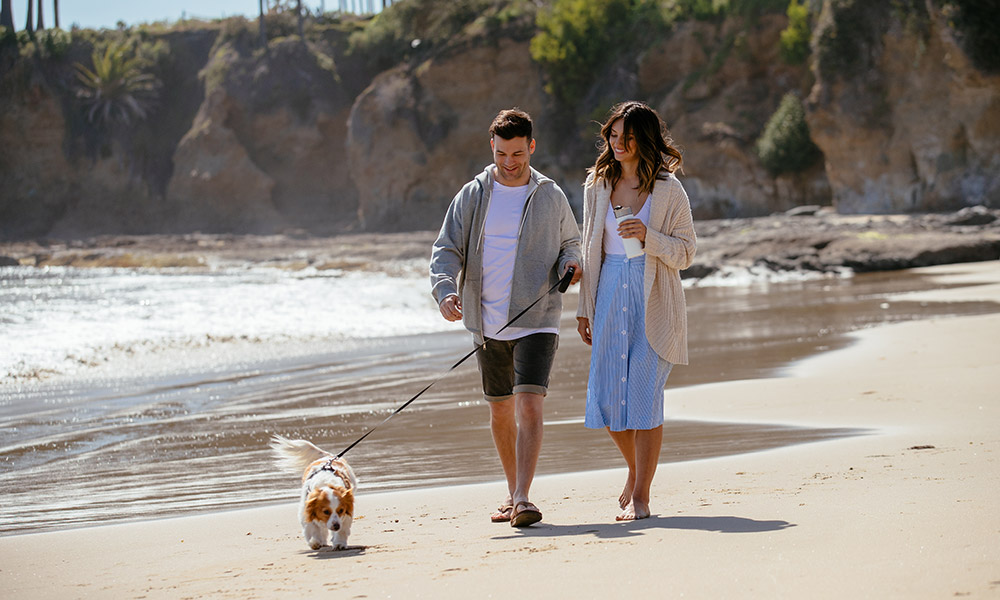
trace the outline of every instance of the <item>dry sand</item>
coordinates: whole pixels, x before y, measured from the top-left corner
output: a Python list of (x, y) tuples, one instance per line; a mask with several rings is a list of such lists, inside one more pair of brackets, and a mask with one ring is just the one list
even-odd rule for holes
[[(910, 322), (860, 332), (857, 345), (808, 360), (790, 377), (708, 385), (667, 391), (669, 414), (676, 418), (856, 427), (867, 431), (864, 435), (749, 454), (661, 465), (653, 488), (652, 519), (615, 524), (616, 500), (625, 476), (621, 468), (538, 478), (531, 496), (546, 515), (542, 524), (523, 530), (488, 523), (487, 515), (505, 491), (500, 483), (367, 495), (362, 486), (349, 550), (310, 552), (299, 535), (295, 503), (214, 514), (125, 524), (0, 538), (0, 587), (5, 598), (300, 598), (316, 592), (332, 592), (336, 598), (576, 598), (641, 596), (679, 598), (1000, 598), (1000, 325), (1000, 314)], [(1000, 300), (1000, 261), (925, 268), (945, 280), (985, 282), (977, 287), (920, 294), (919, 298)]]

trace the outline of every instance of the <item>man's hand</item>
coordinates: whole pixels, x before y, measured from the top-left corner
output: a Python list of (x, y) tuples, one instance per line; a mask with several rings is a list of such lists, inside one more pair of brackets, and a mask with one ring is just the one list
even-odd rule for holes
[(462, 308), (460, 298), (455, 294), (449, 294), (439, 305), (439, 309), (443, 317), (449, 321), (459, 321), (462, 317)]
[(577, 317), (578, 323), (578, 331), (584, 343), (588, 345), (592, 345), (591, 329), (589, 319), (582, 317)]
[(581, 267), (578, 262), (574, 261), (568, 261), (566, 266), (567, 271), (572, 266), (575, 270), (573, 276), (570, 282), (570, 285), (574, 285), (578, 283), (582, 277), (583, 272)]

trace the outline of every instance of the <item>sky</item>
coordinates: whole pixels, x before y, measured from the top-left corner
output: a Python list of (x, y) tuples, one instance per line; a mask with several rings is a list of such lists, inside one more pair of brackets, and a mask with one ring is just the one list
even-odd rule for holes
[[(146, 22), (169, 21), (198, 17), (208, 19), (240, 15), (255, 19), (258, 14), (258, 0), (60, 0), (60, 26), (68, 31), (74, 23), (83, 28), (115, 28), (119, 19), (130, 25)], [(18, 28), (23, 27), (26, 16), (27, 0), (13, 0), (14, 21)], [(303, 0), (303, 5), (314, 11), (324, 5), (325, 10), (337, 10), (340, 0)], [(50, 27), (54, 25), (52, 0), (43, 0), (43, 11), (45, 24)]]

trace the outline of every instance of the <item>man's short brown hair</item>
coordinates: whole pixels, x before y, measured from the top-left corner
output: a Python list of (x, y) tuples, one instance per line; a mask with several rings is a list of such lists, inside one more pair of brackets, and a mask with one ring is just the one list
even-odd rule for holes
[(529, 142), (532, 138), (532, 123), (530, 115), (526, 112), (515, 107), (516, 108), (501, 110), (491, 124), (490, 131), (491, 136), (498, 136), (506, 140), (510, 140), (519, 137), (525, 137)]

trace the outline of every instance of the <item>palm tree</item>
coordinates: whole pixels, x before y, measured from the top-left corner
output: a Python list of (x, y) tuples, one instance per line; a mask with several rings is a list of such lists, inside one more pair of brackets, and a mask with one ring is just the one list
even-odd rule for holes
[(2, 0), (2, 6), (0, 6), (0, 26), (7, 28), (8, 33), (13, 33), (15, 29), (12, 11), (12, 0)]
[(264, 11), (264, 0), (258, 0), (259, 8), (259, 22), (260, 40), (261, 44), (265, 49), (267, 46), (267, 42), (265, 26)]
[(297, 0), (296, 10), (297, 14), (297, 18), (298, 32), (300, 40), (304, 41), (304, 33), (303, 22), (304, 18), (302, 8), (302, 4), (301, 0)]
[(53, 0), (54, 20), (54, 25), (56, 29), (60, 28), (59, 15), (59, 0)]
[(155, 102), (159, 83), (152, 74), (143, 73), (139, 57), (127, 57), (128, 48), (123, 44), (112, 44), (102, 54), (95, 49), (92, 55), (93, 69), (76, 62), (77, 75), (82, 85), (77, 94), (87, 108), (87, 118), (92, 123), (105, 126), (113, 132), (120, 126), (130, 126), (133, 122), (145, 119), (149, 110)]
[(42, 0), (37, 0), (37, 25), (36, 30), (41, 31), (45, 29), (43, 15), (43, 5)]
[(34, 16), (33, 12), (33, 8), (34, 0), (28, 0), (28, 14), (25, 29), (29, 34), (30, 37), (34, 30), (33, 23)]

